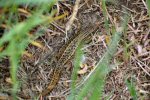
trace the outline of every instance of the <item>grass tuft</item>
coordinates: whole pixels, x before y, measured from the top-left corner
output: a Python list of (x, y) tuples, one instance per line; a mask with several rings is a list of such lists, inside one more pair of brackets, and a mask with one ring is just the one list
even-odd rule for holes
[[(50, 15), (48, 16), (42, 14), (47, 11), (50, 6), (41, 4), (41, 1), (40, 0), (32, 1), (29, 2), (28, 0), (10, 0), (10, 2), (6, 2), (5, 0), (1, 1), (0, 2), (0, 7), (5, 7), (4, 12), (1, 16), (2, 19), (3, 17), (3, 21), (6, 23), (7, 27), (10, 27), (3, 35), (0, 40), (0, 47), (4, 47), (2, 46), (7, 43), (7, 45), (4, 50), (1, 51), (0, 56), (1, 58), (5, 56), (8, 56), (10, 61), (10, 71), (12, 82), (13, 87), (12, 88), (12, 93), (15, 100), (16, 98), (16, 94), (18, 90), (19, 86), (19, 82), (17, 78), (17, 74), (18, 68), (20, 65), (20, 61), (21, 57), (24, 52), (26, 48), (35, 38), (31, 37), (29, 34), (29, 32), (37, 26), (40, 25), (48, 25), (46, 24), (53, 22), (51, 21), (57, 20), (64, 17), (66, 15), (58, 16), (53, 18), (53, 15), (57, 12), (54, 10), (52, 10)], [(40, 3), (40, 10), (39, 8), (37, 11), (31, 12), (33, 13), (30, 17), (25, 20), (21, 22), (19, 22), (17, 8), (18, 10), (18, 5), (23, 4), (31, 3), (31, 2), (36, 4), (35, 9), (37, 6), (37, 8), (39, 7), (38, 3), (39, 5)], [(42, 2), (46, 3), (48, 2), (50, 5), (54, 5), (56, 2), (55, 0), (49, 1), (50, 0), (45, 0), (45, 2), (43, 0)], [(5, 11), (10, 12), (9, 15), (5, 14)], [(9, 8), (8, 6), (13, 6)], [(8, 17), (8, 21), (7, 19)], [(2, 21), (1, 23), (3, 23)]]
[[(117, 47), (122, 35), (126, 29), (126, 28), (129, 18), (126, 14), (122, 23), (121, 27), (118, 27), (117, 32), (113, 33), (112, 39), (105, 54), (104, 55), (99, 61), (95, 67), (95, 69), (91, 72), (90, 76), (86, 76), (88, 77), (84, 80), (84, 86), (82, 86), (76, 93), (76, 97), (74, 97), (78, 100), (82, 100), (86, 97), (90, 97), (89, 98), (94, 100), (98, 100), (103, 97), (102, 96), (106, 78), (107, 75), (111, 70), (109, 66), (110, 63), (112, 58), (116, 52), (117, 51)], [(75, 62), (77, 62), (76, 60)], [(107, 27), (106, 28), (107, 30)]]

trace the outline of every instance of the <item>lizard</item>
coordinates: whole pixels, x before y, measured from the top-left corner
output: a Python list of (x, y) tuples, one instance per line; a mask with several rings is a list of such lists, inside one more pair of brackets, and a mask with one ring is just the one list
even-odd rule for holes
[[(88, 37), (91, 37), (91, 33), (94, 33), (96, 31), (100, 24), (104, 23), (102, 22), (97, 22), (99, 23), (94, 23), (94, 25), (87, 25), (90, 26), (85, 28), (79, 29), (79, 30), (66, 44), (62, 46), (56, 56), (52, 57), (55, 58), (50, 60), (53, 60), (49, 62), (48, 65), (48, 66), (53, 67), (53, 71), (51, 76), (51, 80), (47, 86), (43, 91), (39, 93), (40, 94), (38, 95), (43, 97), (49, 94), (56, 86), (59, 81), (60, 77), (61, 77), (61, 73), (66, 63), (73, 57), (78, 46), (81, 41), (89, 39)], [(31, 96), (27, 96), (21, 93), (17, 94), (22, 98), (26, 99), (30, 99), (32, 98)], [(6, 97), (9, 98), (11, 98), (11, 96)], [(44, 61), (41, 62), (41, 63), (42, 64)]]
[(41, 93), (40, 92), (41, 96), (45, 96), (53, 90), (57, 84), (60, 78), (62, 69), (63, 69), (63, 67), (73, 56), (77, 48), (79, 43), (89, 37), (91, 34), (92, 33), (96, 31), (100, 24), (99, 22), (93, 29), (89, 28), (86, 30), (82, 30), (81, 32), (81, 29), (77, 35), (76, 35), (71, 39), (70, 40), (64, 47), (60, 49), (58, 55), (56, 56), (57, 58), (57, 62), (54, 61), (54, 67), (53, 65), (54, 69), (52, 75), (51, 80), (46, 89), (44, 89)]
[[(60, 77), (61, 77), (61, 73), (63, 69), (63, 66), (73, 57), (78, 46), (80, 42), (84, 40), (89, 39), (88, 37), (91, 37), (91, 33), (94, 33), (97, 29), (99, 27), (100, 23), (99, 22), (93, 27), (95, 28), (90, 29), (92, 28), (87, 28), (87, 30), (79, 30), (78, 34), (76, 34), (67, 42), (69, 43), (67, 43), (59, 50), (58, 55), (54, 56), (55, 59), (55, 56), (57, 60), (53, 60), (51, 61), (50, 62), (49, 66), (54, 67), (53, 70), (51, 78), (51, 80), (46, 88), (47, 89), (44, 89), (40, 94), (39, 92), (39, 96), (42, 96), (43, 97), (47, 95), (54, 89), (59, 81)], [(19, 93), (20, 97), (26, 99), (30, 99), (33, 97), (29, 96), (26, 96), (22, 94)], [(2, 97), (4, 96), (0, 96), (1, 99), (1, 97), (4, 98), (4, 97), (11, 100), (11, 96), (5, 97), (7, 96)]]

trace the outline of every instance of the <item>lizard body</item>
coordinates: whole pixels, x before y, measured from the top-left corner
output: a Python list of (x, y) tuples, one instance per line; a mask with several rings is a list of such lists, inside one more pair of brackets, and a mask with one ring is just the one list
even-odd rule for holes
[(48, 85), (46, 89), (41, 92), (41, 95), (44, 96), (46, 95), (54, 89), (58, 82), (60, 78), (63, 67), (72, 57), (74, 54), (78, 46), (78, 44), (89, 36), (90, 36), (90, 34), (96, 30), (98, 28), (99, 24), (97, 25), (92, 29), (91, 28), (86, 30), (83, 31), (85, 32), (79, 32), (79, 34), (78, 34), (69, 41), (64, 47), (60, 49), (60, 53), (57, 54), (61, 54), (57, 56), (58, 58), (57, 62), (55, 64), (57, 65), (53, 66), (54, 68), (50, 83)]

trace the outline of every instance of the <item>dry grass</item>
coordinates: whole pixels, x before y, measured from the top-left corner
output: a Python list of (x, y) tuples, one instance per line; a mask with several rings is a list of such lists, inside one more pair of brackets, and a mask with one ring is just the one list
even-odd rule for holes
[[(29, 44), (25, 51), (29, 52), (23, 55), (21, 61), (21, 65), (18, 72), (18, 77), (22, 84), (21, 85), (18, 97), (21, 94), (34, 97), (40, 92), (45, 89), (51, 78), (50, 79), (52, 68), (47, 64), (63, 45), (67, 39), (70, 39), (74, 33), (78, 32), (79, 28), (82, 30), (86, 30), (86, 28), (92, 28), (94, 23), (98, 21), (102, 23), (99, 27), (95, 33), (92, 38), (92, 42), (86, 44), (83, 48), (85, 52), (83, 69), (82, 66), (78, 75), (77, 84), (77, 88), (85, 84), (82, 80), (89, 77), (91, 72), (94, 68), (99, 60), (102, 56), (106, 50), (110, 41), (111, 36), (113, 35), (114, 31), (119, 30), (118, 27), (120, 27), (120, 23), (123, 19), (123, 15), (127, 13), (123, 10), (125, 9), (130, 16), (130, 20), (127, 25), (127, 29), (124, 33), (120, 42), (118, 45), (117, 51), (114, 56), (109, 67), (112, 69), (107, 76), (104, 89), (102, 96), (103, 99), (122, 100), (136, 99), (143, 100), (150, 100), (150, 30), (149, 26), (150, 18), (148, 14), (148, 8), (144, 0), (120, 0), (117, 2), (107, 3), (105, 14), (106, 13), (107, 18), (104, 17), (103, 9), (101, 2), (97, 2), (96, 0), (81, 0), (78, 11), (77, 17), (73, 19), (74, 23), (71, 22), (72, 27), (70, 32), (68, 32), (68, 37), (66, 40), (66, 27), (70, 18), (71, 18), (74, 6), (71, 2), (67, 1), (63, 1), (56, 4), (54, 8), (57, 7), (57, 12), (54, 16), (58, 16), (68, 11), (67, 17), (64, 17), (60, 20), (56, 20), (50, 24), (46, 25), (40, 25), (32, 29), (28, 35), (36, 36), (34, 43)], [(65, 68), (62, 73), (61, 78), (58, 84), (54, 90), (46, 97), (49, 99), (54, 99), (59, 98), (65, 100), (70, 93), (71, 75), (73, 67), (72, 60), (65, 66), (61, 66)], [(0, 61), (0, 97), (4, 95), (10, 95), (11, 83), (9, 69), (9, 64), (8, 57), (4, 57)], [(20, 23), (25, 20), (32, 15), (32, 7), (20, 6), (22, 7), (17, 8), (19, 12), (18, 13)], [(0, 25), (1, 34), (3, 35), (4, 30), (9, 30), (9, 26), (5, 23)], [(136, 92), (136, 97), (134, 98), (130, 91), (129, 84), (132, 83)], [(0, 8), (0, 13), (6, 13), (5, 8)], [(5, 50), (5, 46), (0, 47), (0, 51)], [(109, 21), (107, 28), (106, 27), (105, 19)], [(40, 31), (42, 31), (42, 35), (36, 34)], [(88, 95), (85, 99), (89, 100)], [(41, 65), (44, 60), (45, 63)], [(8, 45), (7, 43), (4, 45)]]

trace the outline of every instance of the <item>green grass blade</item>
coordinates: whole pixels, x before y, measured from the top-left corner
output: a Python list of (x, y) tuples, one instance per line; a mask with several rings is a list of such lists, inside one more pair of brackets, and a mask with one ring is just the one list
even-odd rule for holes
[(109, 21), (107, 13), (106, 0), (102, 0), (102, 6), (104, 18), (105, 22), (104, 20), (105, 24), (104, 24), (107, 31), (107, 34), (110, 34), (109, 25)]
[(53, 3), (54, 4), (58, 1), (62, 1), (60, 0), (11, 0), (7, 1), (5, 0), (1, 0), (0, 3), (0, 7), (11, 6), (15, 4), (16, 5), (26, 4), (35, 5), (46, 4)]
[[(13, 19), (11, 18), (9, 18), (8, 22), (9, 26), (11, 23), (13, 27), (9, 29), (9, 31), (4, 33), (3, 37), (1, 37), (0, 42), (0, 48), (3, 44), (7, 43), (9, 43), (8, 44), (5, 49), (5, 50), (1, 52), (0, 57), (4, 56), (8, 56), (10, 61), (10, 71), (12, 82), (13, 87), (12, 90), (12, 94), (14, 98), (12, 99), (16, 100), (16, 94), (19, 87), (19, 83), (17, 78), (17, 74), (18, 68), (20, 65), (20, 60), (21, 56), (25, 49), (32, 39), (28, 34), (30, 30), (37, 26), (37, 25), (46, 24), (50, 23), (56, 19), (59, 19), (59, 17), (54, 19), (52, 16), (55, 14), (55, 11), (53, 11), (51, 12), (51, 16), (43, 16), (43, 12), (46, 11), (49, 5), (43, 6), (45, 5), (41, 6), (39, 10), (30, 16), (26, 21), (22, 22), (18, 22), (18, 19), (16, 18), (14, 18), (15, 22), (16, 25), (12, 24), (11, 20)], [(17, 6), (14, 6), (13, 9), (14, 9), (12, 14), (10, 12), (10, 15), (11, 17), (14, 12), (15, 15), (15, 9), (17, 9)], [(5, 18), (4, 19), (5, 21)]]
[(83, 47), (83, 43), (82, 42), (80, 43), (79, 44), (76, 51), (75, 56), (74, 63), (74, 67), (71, 80), (72, 80), (71, 85), (71, 93), (69, 97), (68, 96), (68, 100), (74, 100), (75, 98), (76, 92), (76, 88), (75, 84), (76, 86), (77, 74), (78, 69), (79, 70), (81, 62), (82, 62), (83, 51), (80, 49)]
[(133, 80), (128, 81), (130, 80), (126, 80), (125, 82), (128, 88), (131, 95), (133, 99), (134, 100), (138, 100), (137, 97), (137, 93), (135, 89), (135, 84), (134, 86)]
[[(94, 71), (91, 75), (86, 81), (85, 79), (85, 83), (81, 90), (78, 94), (76, 98), (78, 99), (76, 100), (83, 100), (84, 97), (87, 96), (88, 93), (93, 92), (95, 93), (96, 92), (100, 92), (98, 93), (95, 94), (95, 96), (93, 96), (98, 99), (100, 99), (96, 97), (100, 97), (101, 95), (102, 94), (98, 94), (103, 92), (102, 91), (103, 89), (106, 76), (110, 70), (110, 68), (108, 67), (111, 60), (111, 59), (115, 53), (116, 52), (118, 43), (121, 38), (121, 37), (123, 33), (124, 29), (126, 29), (126, 26), (128, 22), (128, 18), (125, 18), (125, 19), (121, 28), (123, 29), (119, 31), (114, 34), (111, 42), (105, 54), (104, 55), (104, 56), (98, 63), (95, 70)], [(94, 89), (93, 86), (98, 86), (96, 85), (100, 85), (99, 88), (100, 86), (100, 91), (94, 90), (92, 89)], [(98, 83), (100, 84), (97, 84)], [(94, 91), (91, 91), (92, 90)]]
[(147, 7), (148, 9), (148, 13), (150, 17), (150, 0), (146, 0)]

